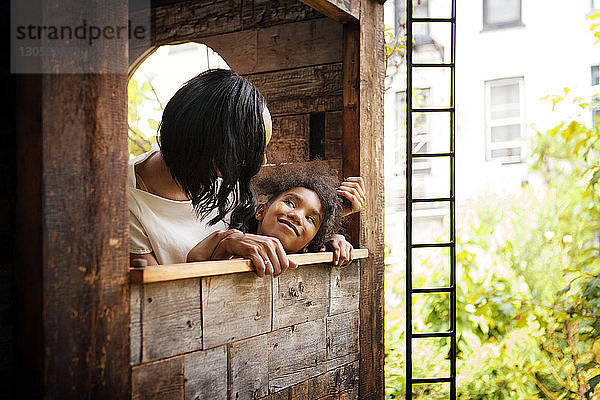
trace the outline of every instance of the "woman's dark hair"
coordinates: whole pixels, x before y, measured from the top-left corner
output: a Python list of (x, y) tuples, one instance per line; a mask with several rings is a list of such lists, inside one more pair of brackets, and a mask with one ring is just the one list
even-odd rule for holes
[[(273, 173), (255, 178), (253, 182), (259, 194), (268, 196), (267, 204), (269, 204), (284, 192), (297, 187), (301, 187), (309, 189), (316, 193), (321, 203), (322, 213), (322, 222), (315, 236), (308, 246), (309, 251), (318, 251), (333, 234), (340, 232), (341, 228), (340, 212), (342, 207), (342, 201), (336, 190), (340, 183), (335, 172), (321, 163), (305, 165), (290, 165), (279, 167)], [(257, 232), (257, 220), (251, 217), (245, 227), (248, 232)]]
[[(265, 102), (258, 90), (244, 78), (229, 70), (213, 69), (202, 73), (185, 83), (168, 102), (164, 110), (160, 128), (160, 136), (158, 141), (162, 156), (173, 178), (183, 189), (200, 217), (204, 218), (216, 208), (219, 214), (208, 223), (213, 224), (224, 219), (227, 213), (233, 210), (232, 218), (238, 220), (252, 214), (255, 208), (256, 196), (250, 184), (251, 178), (261, 169), (266, 143), (266, 134), (263, 118)], [(218, 183), (219, 175), (223, 180)]]

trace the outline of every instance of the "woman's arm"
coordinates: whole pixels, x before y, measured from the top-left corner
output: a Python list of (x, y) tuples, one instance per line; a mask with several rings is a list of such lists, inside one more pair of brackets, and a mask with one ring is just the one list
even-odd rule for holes
[(158, 265), (158, 263), (156, 258), (154, 252), (143, 254), (138, 254), (130, 253), (130, 266), (134, 265), (134, 260), (144, 260), (146, 261), (148, 266), (153, 265)]
[(223, 258), (217, 258), (213, 257), (216, 248), (220, 241), (232, 234), (241, 232), (235, 229), (228, 230), (219, 230), (214, 232), (201, 241), (189, 251), (186, 258), (186, 262), (206, 261), (213, 259), (224, 259), (228, 257), (223, 256)]

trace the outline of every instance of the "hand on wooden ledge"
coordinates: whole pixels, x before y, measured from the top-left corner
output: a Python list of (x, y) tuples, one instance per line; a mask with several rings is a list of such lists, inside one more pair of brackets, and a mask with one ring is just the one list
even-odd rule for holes
[(327, 248), (333, 251), (333, 265), (342, 267), (347, 265), (351, 263), (353, 259), (352, 256), (353, 246), (347, 241), (343, 235), (339, 234), (335, 234), (326, 244)]
[(361, 211), (365, 204), (366, 200), (364, 182), (362, 177), (348, 177), (337, 189), (337, 193), (344, 198), (344, 208), (342, 211), (342, 216), (344, 216)]
[(242, 232), (238, 230), (234, 229), (228, 230), (219, 230), (214, 232), (201, 241), (189, 251), (186, 258), (186, 262), (190, 262), (203, 261), (211, 260), (219, 242), (228, 236), (235, 233), (242, 234)]
[(246, 234), (238, 231), (228, 235), (219, 241), (211, 259), (215, 260), (224, 259), (234, 256), (250, 259), (256, 270), (256, 274), (260, 277), (268, 275), (278, 276), (288, 268), (296, 268), (297, 266), (294, 262), (289, 259), (280, 241), (276, 238), (266, 236), (251, 234)]

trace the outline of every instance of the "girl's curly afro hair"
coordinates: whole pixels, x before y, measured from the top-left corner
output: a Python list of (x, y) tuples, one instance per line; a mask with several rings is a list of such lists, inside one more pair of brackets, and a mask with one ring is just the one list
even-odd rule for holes
[[(336, 173), (323, 163), (313, 163), (301, 165), (289, 165), (278, 167), (276, 172), (258, 177), (252, 181), (259, 194), (268, 197), (267, 205), (281, 194), (291, 189), (298, 187), (306, 188), (316, 193), (320, 200), (322, 211), (322, 222), (315, 236), (308, 246), (308, 251), (318, 251), (334, 234), (339, 232), (341, 228), (340, 213), (342, 206), (342, 200), (335, 190), (340, 183)], [(254, 222), (247, 224), (248, 231), (255, 232), (257, 227), (257, 222), (254, 218)]]

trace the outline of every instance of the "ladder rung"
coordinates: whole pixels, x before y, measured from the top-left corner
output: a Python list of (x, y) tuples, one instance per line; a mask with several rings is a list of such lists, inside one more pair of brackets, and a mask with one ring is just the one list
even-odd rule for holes
[(454, 332), (450, 331), (452, 332), (437, 332), (417, 333), (412, 333), (410, 336), (413, 338), (435, 338), (452, 337), (454, 333)]
[(412, 66), (414, 68), (443, 68), (445, 67), (452, 68), (456, 67), (454, 63), (413, 63)]
[(412, 158), (426, 158), (445, 157), (454, 157), (455, 153), (453, 152), (449, 152), (447, 153), (425, 153), (411, 154)]
[(454, 242), (449, 242), (445, 243), (424, 243), (412, 244), (411, 247), (414, 248), (437, 248), (448, 247), (452, 247), (454, 246)]
[(420, 17), (422, 18), (412, 18), (412, 22), (447, 22), (454, 23), (456, 19), (452, 18), (424, 18)]
[(412, 384), (423, 384), (440, 383), (444, 383), (451, 382), (452, 378), (448, 377), (445, 377), (441, 378), (413, 378), (412, 380)]
[(455, 108), (454, 107), (450, 107), (448, 108), (412, 108), (411, 111), (414, 112), (454, 112)]
[(454, 287), (430, 287), (428, 288), (415, 288), (411, 290), (411, 293), (415, 294), (424, 293), (450, 293), (454, 291)]
[(454, 197), (444, 197), (440, 198), (428, 198), (412, 199), (411, 202), (414, 203), (424, 203), (443, 202), (447, 202), (454, 201)]

